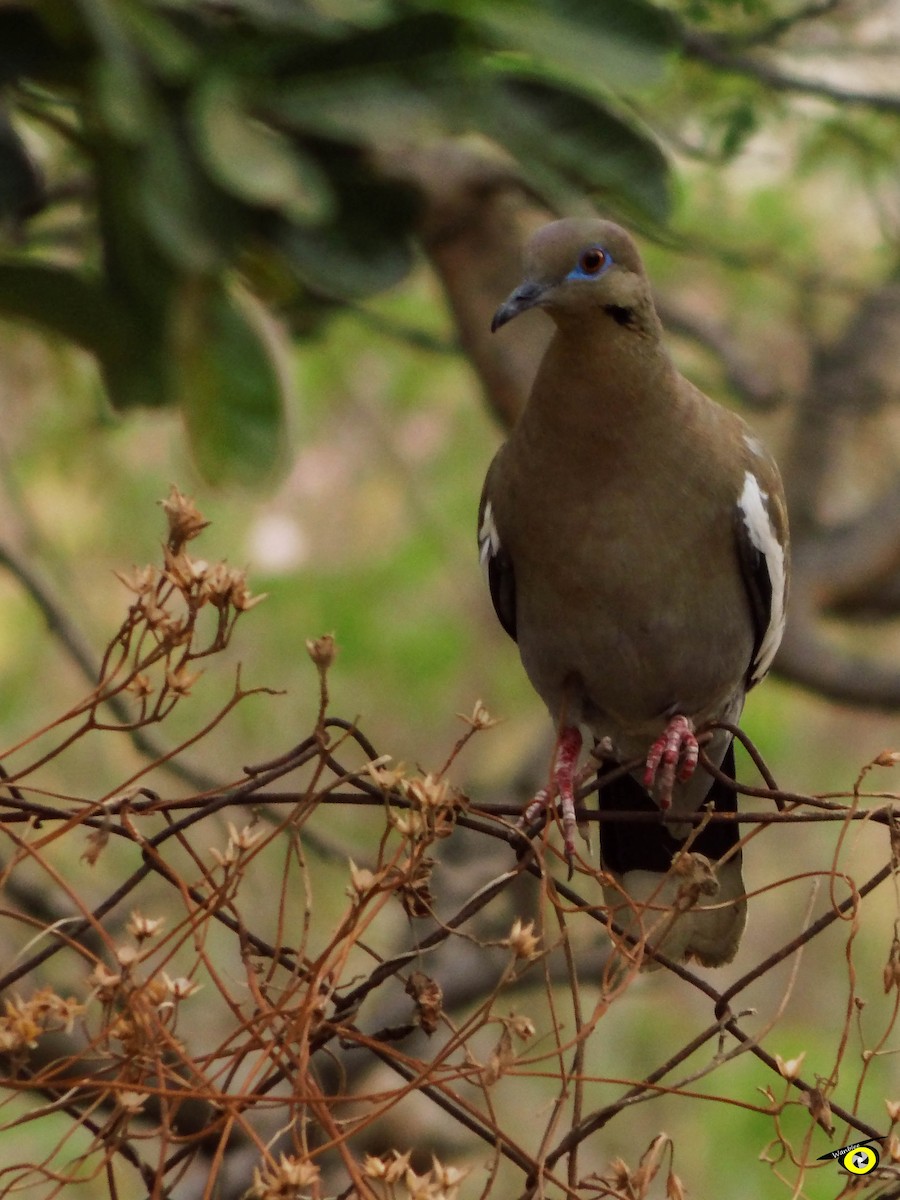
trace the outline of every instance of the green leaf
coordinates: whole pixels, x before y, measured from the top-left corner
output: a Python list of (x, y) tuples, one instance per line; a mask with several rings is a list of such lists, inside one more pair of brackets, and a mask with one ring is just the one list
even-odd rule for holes
[(176, 23), (171, 18), (156, 11), (143, 0), (120, 0), (122, 19), (133, 41), (144, 53), (151, 62), (161, 78), (169, 82), (178, 83), (189, 77), (197, 67), (202, 53), (177, 27)]
[(442, 136), (447, 130), (447, 111), (440, 98), (429, 95), (424, 89), (406, 82), (394, 75), (372, 72), (349, 78), (336, 77), (305, 79), (274, 89), (270, 104), (279, 116), (296, 128), (322, 136), (361, 145), (368, 143), (386, 145), (398, 143), (411, 144)]
[(151, 133), (153, 121), (153, 98), (152, 85), (140, 56), (123, 23), (119, 5), (100, 0), (78, 0), (73, 7), (78, 9), (94, 52), (90, 54), (88, 78), (92, 84), (92, 106), (106, 130), (115, 138), (129, 144), (138, 144)]
[[(223, 264), (233, 232), (224, 198), (205, 178), (175, 117), (160, 109), (155, 115), (152, 131), (140, 156), (138, 187), (141, 222), (171, 263), (189, 273), (213, 271)], [(120, 179), (119, 183), (125, 188), (126, 181)]]
[(675, 45), (674, 25), (668, 13), (643, 0), (545, 0), (542, 4), (529, 0), (490, 1), (471, 7), (470, 14), (499, 48), (530, 56), (538, 64), (554, 67), (584, 83), (632, 90), (659, 81), (664, 73), (668, 55)]
[(219, 280), (196, 278), (186, 282), (174, 311), (170, 342), (174, 396), (182, 408), (194, 457), (202, 474), (210, 483), (255, 485), (272, 478), (284, 459), (286, 372), (278, 362), (281, 351), (276, 333), (262, 309), (244, 293), (228, 288)]
[(661, 149), (647, 132), (595, 98), (562, 88), (556, 83), (530, 76), (508, 74), (498, 80), (500, 94), (490, 107), (493, 136), (508, 147), (540, 185), (561, 192), (586, 189), (615, 204), (633, 209), (655, 221), (665, 222), (670, 210), (668, 163)]
[(88, 277), (73, 270), (25, 259), (0, 262), (0, 315), (25, 322), (61, 336), (94, 353), (100, 354), (128, 332), (125, 318), (112, 301), (99, 279)]
[(222, 188), (247, 203), (279, 209), (292, 220), (310, 223), (325, 219), (331, 208), (331, 194), (326, 176), (313, 159), (306, 155), (283, 135), (250, 114), (234, 81), (222, 74), (208, 79), (197, 91), (192, 110), (195, 141), (209, 171)]
[(94, 95), (99, 113), (106, 128), (117, 139), (127, 144), (138, 144), (147, 139), (153, 129), (153, 108), (152, 95), (137, 63), (127, 54), (117, 54), (96, 62), (92, 74)]
[(27, 260), (0, 262), (0, 315), (30, 324), (70, 341), (94, 355), (97, 360), (110, 402), (119, 410), (139, 406), (158, 406), (166, 403), (168, 382), (162, 369), (163, 349), (152, 323), (135, 321), (132, 310), (103, 285), (101, 281), (69, 269)]
[(375, 176), (365, 154), (347, 146), (323, 144), (322, 153), (326, 158), (339, 207), (333, 222), (310, 231), (296, 225), (283, 227), (279, 243), (289, 263), (303, 283), (318, 295), (339, 299), (359, 299), (392, 286), (406, 276), (413, 263), (412, 235), (418, 216), (420, 197), (413, 188)]
[(737, 156), (743, 148), (746, 142), (756, 131), (759, 125), (759, 118), (756, 107), (748, 99), (739, 99), (721, 118), (722, 130), (720, 152), (725, 159), (731, 159)]
[(289, 260), (301, 279), (316, 292), (329, 297), (348, 300), (361, 299), (393, 286), (407, 275), (413, 263), (413, 253), (409, 242), (402, 238), (378, 238), (362, 244), (355, 244), (339, 226), (308, 232), (295, 227), (286, 233), (283, 244)]

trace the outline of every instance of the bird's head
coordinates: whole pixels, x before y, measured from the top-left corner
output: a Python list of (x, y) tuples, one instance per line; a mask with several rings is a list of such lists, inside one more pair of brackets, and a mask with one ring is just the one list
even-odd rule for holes
[(643, 324), (642, 313), (652, 306), (648, 283), (637, 248), (628, 233), (615, 223), (595, 218), (566, 218), (541, 227), (532, 237), (525, 255), (525, 278), (497, 310), (492, 321), (493, 332), (529, 308), (542, 307), (559, 323), (605, 311), (620, 324)]

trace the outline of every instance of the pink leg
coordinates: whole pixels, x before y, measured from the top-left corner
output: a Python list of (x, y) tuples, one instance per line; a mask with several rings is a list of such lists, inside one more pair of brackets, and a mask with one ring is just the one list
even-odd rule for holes
[(644, 778), (644, 786), (655, 791), (658, 804), (663, 811), (671, 806), (673, 789), (676, 778), (683, 783), (692, 777), (698, 761), (699, 748), (691, 721), (683, 715), (676, 715), (669, 722), (664, 732), (653, 744), (647, 757)]
[(528, 824), (542, 812), (547, 810), (555, 796), (559, 795), (566, 857), (571, 864), (575, 849), (574, 833), (577, 827), (574, 796), (576, 768), (582, 745), (581, 731), (573, 727), (564, 727), (559, 733), (553, 773), (553, 785), (551, 789), (541, 789), (523, 813), (523, 823)]
[(572, 726), (561, 729), (558, 739), (556, 760), (554, 767), (554, 781), (559, 795), (566, 857), (570, 864), (574, 855), (575, 846), (574, 835), (577, 827), (574, 796), (575, 778), (577, 764), (582, 745), (582, 737), (580, 731)]

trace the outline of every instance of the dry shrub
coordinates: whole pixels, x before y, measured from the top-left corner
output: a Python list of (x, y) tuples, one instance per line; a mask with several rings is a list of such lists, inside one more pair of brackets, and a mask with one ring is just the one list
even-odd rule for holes
[[(775, 890), (817, 874), (829, 896), (823, 911), (781, 943), (772, 929), (767, 955), (729, 985), (625, 937), (599, 902), (596, 865), (586, 851), (565, 883), (552, 827), (527, 839), (515, 825), (519, 804), (476, 805), (452, 783), (464, 745), (495, 724), (479, 702), (443, 766), (431, 772), (408, 770), (377, 752), (356, 724), (329, 714), (328, 673), (336, 648), (328, 635), (307, 644), (319, 683), (318, 720), (298, 745), (226, 782), (173, 797), (149, 786), (251, 694), (236, 677), (214, 715), (184, 741), (96, 798), (54, 796), (42, 788), (43, 771), (82, 738), (141, 737), (188, 701), (203, 660), (213, 660), (231, 643), (237, 621), (256, 604), (242, 572), (198, 559), (188, 549), (207, 523), (175, 488), (164, 505), (170, 525), (162, 562), (121, 576), (131, 596), (126, 616), (104, 654), (99, 683), (85, 700), (3, 756), (5, 1008), (0, 1020), (2, 1079), (0, 1193), (50, 1197), (81, 1181), (92, 1195), (422, 1198), (499, 1195), (640, 1198), (694, 1194), (692, 1150), (660, 1131), (625, 1161), (594, 1137), (649, 1100), (667, 1124), (677, 1107), (738, 1109), (767, 1121), (771, 1140), (752, 1149), (771, 1164), (770, 1194), (805, 1196), (813, 1171), (828, 1172), (833, 1194), (898, 1195), (898, 1101), (874, 1093), (872, 1066), (890, 1050), (900, 999), (900, 944), (896, 931), (884, 955), (884, 1006), (865, 1033), (854, 952), (876, 888), (897, 907), (898, 828), (890, 794), (863, 792), (870, 771), (893, 766), (898, 756), (887, 751), (865, 769), (848, 795), (823, 798), (779, 792), (752, 746), (764, 784), (742, 790), (762, 807), (739, 816), (755, 854), (776, 853), (788, 825), (828, 823), (834, 854), (819, 872), (794, 872), (784, 859)], [(833, 928), (843, 928), (843, 1019), (813, 1062), (772, 1052), (773, 1032), (803, 971), (801, 950)], [(650, 958), (662, 969), (652, 981), (662, 1007), (655, 1067), (633, 1077), (621, 1070), (628, 1033), (628, 1000), (638, 1003)], [(878, 1138), (883, 1163), (863, 1181), (820, 1162), (823, 1132), (843, 1143)], [(880, 861), (859, 881), (845, 850), (857, 821), (881, 828)], [(741, 1005), (748, 990), (779, 971), (778, 999), (753, 1027)], [(728, 1063), (755, 1055), (768, 1081), (756, 1091), (729, 1084)], [(688, 996), (673, 1046), (665, 975)], [(700, 895), (682, 862), (685, 905)], [(663, 916), (647, 911), (645, 933)]]

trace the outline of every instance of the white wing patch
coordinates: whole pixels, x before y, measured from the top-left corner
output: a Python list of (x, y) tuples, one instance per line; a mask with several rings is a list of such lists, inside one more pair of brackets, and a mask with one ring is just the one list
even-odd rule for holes
[(478, 533), (479, 552), (481, 567), (487, 571), (489, 560), (497, 554), (500, 548), (500, 538), (494, 521), (491, 501), (487, 500), (484, 507), (481, 526)]
[(779, 541), (766, 506), (768, 495), (762, 491), (759, 482), (752, 472), (747, 471), (738, 505), (751, 544), (764, 557), (771, 587), (771, 604), (768, 624), (758, 649), (756, 658), (751, 667), (750, 680), (751, 686), (760, 681), (769, 670), (784, 633), (786, 577), (784, 548)]

